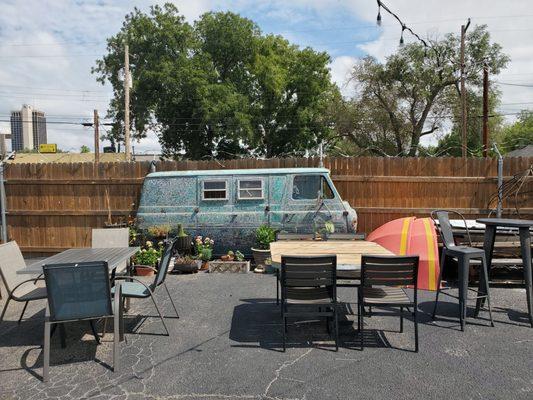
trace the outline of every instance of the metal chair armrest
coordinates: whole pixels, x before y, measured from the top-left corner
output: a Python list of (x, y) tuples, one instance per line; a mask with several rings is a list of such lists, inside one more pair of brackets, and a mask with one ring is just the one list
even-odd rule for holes
[(31, 283), (30, 282), (34, 284), (38, 281), (44, 281), (44, 278), (41, 278), (37, 277), (39, 278), (34, 279), (36, 278), (27, 279), (21, 282), (17, 285), (11, 290), (11, 295), (20, 287), (24, 284), (29, 283)]

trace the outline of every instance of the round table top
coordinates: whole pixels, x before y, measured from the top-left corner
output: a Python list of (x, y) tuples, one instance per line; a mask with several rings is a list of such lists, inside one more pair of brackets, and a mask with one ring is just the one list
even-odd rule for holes
[(518, 228), (525, 227), (533, 227), (533, 220), (516, 219), (496, 218), (482, 218), (475, 221), (487, 225), (492, 225), (502, 227), (514, 227)]

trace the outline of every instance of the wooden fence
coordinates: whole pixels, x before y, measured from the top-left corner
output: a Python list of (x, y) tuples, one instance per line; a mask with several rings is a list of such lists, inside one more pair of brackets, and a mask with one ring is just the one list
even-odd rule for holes
[[(9, 238), (16, 240), (26, 253), (52, 253), (68, 248), (90, 246), (92, 227), (102, 227), (110, 218), (114, 223), (135, 214), (143, 179), (150, 169), (150, 162), (118, 163), (76, 163), (8, 164), (6, 170), (6, 188)], [(358, 210), (360, 231), (369, 232), (387, 221), (404, 216), (426, 216), (433, 208), (453, 208), (472, 218), (489, 213), (488, 201), (497, 191), (497, 160), (476, 158), (390, 158), (359, 157), (355, 158), (330, 158), (324, 160), (325, 167), (329, 168), (336, 186), (344, 200)], [(157, 171), (172, 170), (293, 167), (309, 167), (318, 165), (318, 159), (290, 158), (289, 159), (206, 161), (156, 162)], [(528, 178), (516, 200), (522, 217), (533, 218), (533, 178)], [(504, 182), (509, 182), (513, 176), (529, 168), (533, 163), (533, 158), (508, 158), (504, 160)], [(504, 215), (513, 215), (515, 199), (504, 203)]]

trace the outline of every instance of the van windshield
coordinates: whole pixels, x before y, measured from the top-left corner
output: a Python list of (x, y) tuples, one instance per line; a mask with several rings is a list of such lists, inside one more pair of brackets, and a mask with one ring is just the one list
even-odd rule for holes
[(296, 200), (300, 200), (304, 199), (313, 200), (318, 198), (318, 194), (321, 193), (324, 199), (333, 199), (334, 195), (325, 177), (320, 175), (298, 175), (294, 177), (292, 198)]

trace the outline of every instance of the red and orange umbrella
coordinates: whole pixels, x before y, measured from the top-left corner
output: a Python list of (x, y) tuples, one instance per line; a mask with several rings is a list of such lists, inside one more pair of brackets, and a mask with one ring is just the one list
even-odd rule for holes
[(378, 228), (368, 235), (368, 240), (379, 244), (395, 254), (400, 255), (418, 255), (420, 259), (418, 277), (418, 288), (428, 290), (436, 290), (440, 266), (438, 256), (437, 233), (431, 219), (427, 218), (405, 217), (388, 222)]

